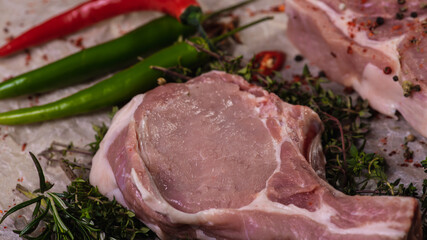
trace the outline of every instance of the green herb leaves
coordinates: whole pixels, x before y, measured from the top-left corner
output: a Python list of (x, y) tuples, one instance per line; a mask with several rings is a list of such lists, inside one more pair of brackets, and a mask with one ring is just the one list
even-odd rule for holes
[[(21, 230), (14, 230), (19, 236), (29, 239), (77, 239), (81, 240), (98, 239), (117, 239), (154, 238), (155, 235), (142, 223), (137, 219), (134, 213), (126, 209), (114, 200), (110, 201), (106, 197), (102, 196), (96, 188), (90, 185), (88, 181), (79, 178), (75, 180), (67, 187), (67, 191), (60, 193), (54, 193), (48, 192), (53, 185), (46, 182), (42, 169), (37, 159), (34, 154), (30, 153), (32, 159), (37, 169), (40, 182), (40, 188), (32, 193), (24, 194), (27, 196), (31, 196), (32, 198), (10, 209), (1, 219), (0, 223), (4, 221), (7, 217), (21, 209), (31, 205), (36, 204), (33, 212), (31, 221)], [(20, 187), (20, 191), (27, 191)], [(40, 227), (42, 221), (44, 225)]]

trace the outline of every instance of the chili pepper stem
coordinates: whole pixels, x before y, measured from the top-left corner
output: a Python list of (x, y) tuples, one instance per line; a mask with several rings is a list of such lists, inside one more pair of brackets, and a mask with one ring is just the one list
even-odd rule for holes
[(226, 13), (234, 10), (238, 8), (248, 4), (257, 1), (255, 0), (247, 0), (242, 2), (241, 2), (231, 6), (227, 7), (223, 9), (221, 9), (211, 13), (208, 13), (202, 16), (201, 21), (202, 22), (206, 21), (207, 20), (215, 17), (224, 13)]
[[(165, 68), (169, 68), (180, 65), (189, 68), (197, 67), (207, 62), (210, 57), (206, 52), (202, 52), (185, 42), (181, 42), (164, 49), (146, 58), (132, 67), (117, 74), (112, 77), (70, 96), (48, 104), (34, 107), (21, 109), (0, 113), (0, 124), (13, 125), (26, 124), (62, 118), (85, 113), (126, 102), (134, 96), (156, 87), (157, 79), (162, 76), (162, 72), (154, 69), (150, 66), (159, 66)], [(273, 17), (266, 17), (235, 29), (215, 39), (211, 42), (216, 43), (232, 35), (249, 27), (267, 20), (273, 19)], [(206, 40), (199, 38), (193, 38), (192, 42), (208, 47)]]
[(211, 40), (214, 44), (219, 42), (235, 34), (236, 33), (248, 28), (257, 24), (265, 21), (274, 19), (274, 17), (272, 16), (269, 16), (262, 18), (247, 24), (234, 29), (226, 33)]

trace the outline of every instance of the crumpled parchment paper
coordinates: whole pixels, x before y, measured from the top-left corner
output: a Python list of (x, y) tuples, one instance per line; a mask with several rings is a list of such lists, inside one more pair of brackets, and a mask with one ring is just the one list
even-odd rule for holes
[[(21, 184), (31, 190), (38, 188), (38, 180), (37, 173), (28, 153), (30, 151), (37, 154), (48, 148), (53, 141), (68, 144), (72, 142), (75, 146), (84, 147), (94, 140), (93, 124), (100, 125), (105, 122), (108, 126), (111, 120), (108, 116), (110, 109), (94, 113), (50, 122), (21, 126), (0, 126), (0, 211), (0, 218), (7, 209), (25, 199), (15, 189), (16, 184)], [(30, 55), (24, 52), (5, 58), (0, 58), (0, 81), (37, 68), (64, 57), (82, 49), (74, 43), (81, 38), (83, 47), (89, 47), (115, 38), (160, 15), (154, 12), (137, 12), (116, 17), (60, 39), (30, 49)], [(367, 145), (369, 150), (380, 153), (387, 157), (391, 179), (402, 178), (402, 182), (417, 182), (419, 187), (422, 179), (426, 177), (421, 168), (417, 168), (413, 165), (426, 157), (427, 151), (426, 139), (420, 136), (406, 124), (404, 120), (397, 121), (383, 117), (373, 122), (374, 129)], [(287, 18), (284, 13), (264, 13), (259, 10), (268, 10), (272, 7), (283, 4), (285, 0), (265, 0), (256, 2), (235, 11), (241, 18), (241, 25), (265, 16), (275, 16), (274, 20), (260, 24), (239, 34), (244, 44), (232, 46), (230, 50), (236, 55), (243, 55), (247, 61), (256, 53), (263, 50), (281, 50), (287, 52), (286, 69), (281, 72), (287, 78), (299, 73), (306, 61), (296, 62), (292, 59), (298, 52), (286, 38), (286, 26)], [(0, 0), (0, 45), (4, 44), (12, 36), (16, 36), (31, 27), (51, 17), (84, 1), (80, 0)], [(36, 96), (25, 96), (12, 99), (0, 100), (0, 112), (47, 103), (65, 97), (94, 83), (83, 84)], [(0, 239), (20, 239), (12, 230), (23, 226), (29, 217), (30, 211), (26, 210), (10, 217), (0, 227)], [(69, 182), (62, 170), (57, 166), (48, 165), (42, 160), (47, 180), (55, 184), (54, 191), (62, 191)], [(414, 163), (409, 163), (407, 167), (401, 167), (403, 159), (401, 147), (404, 137), (412, 133), (417, 136), (417, 141), (409, 144), (414, 151)], [(220, 0), (214, 1), (200, 0), (202, 7), (205, 11), (218, 9), (240, 1), (238, 0)], [(81, 161), (91, 161), (87, 156)], [(396, 151), (395, 155), (390, 153)]]

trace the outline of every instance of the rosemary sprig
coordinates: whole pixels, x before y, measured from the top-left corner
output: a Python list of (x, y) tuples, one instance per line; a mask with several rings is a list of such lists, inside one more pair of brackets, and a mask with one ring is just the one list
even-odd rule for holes
[[(45, 181), (44, 174), (39, 162), (34, 154), (30, 153), (32, 159), (37, 169), (40, 183), (40, 188), (30, 194), (25, 195), (33, 197), (26, 201), (13, 207), (4, 215), (0, 221), (1, 224), (7, 217), (21, 209), (36, 204), (33, 212), (31, 221), (21, 230), (16, 230), (14, 232), (27, 239), (77, 239), (81, 240), (102, 239), (154, 239), (154, 233), (150, 231), (147, 227), (136, 218), (134, 213), (126, 209), (119, 204), (115, 200), (111, 201), (103, 195), (99, 193), (98, 189), (90, 185), (88, 181), (79, 178), (75, 180), (67, 187), (67, 191), (60, 193), (56, 193), (48, 192), (53, 185)], [(43, 228), (39, 228), (40, 222), (44, 222)], [(20, 191), (26, 191), (21, 186)]]

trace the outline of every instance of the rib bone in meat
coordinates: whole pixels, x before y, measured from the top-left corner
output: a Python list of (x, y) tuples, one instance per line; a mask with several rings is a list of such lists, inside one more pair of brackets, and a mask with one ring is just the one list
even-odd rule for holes
[(166, 84), (135, 98), (117, 113), (94, 159), (90, 179), (91, 183), (98, 186), (100, 191), (111, 198), (115, 197), (119, 202), (135, 212), (137, 216), (162, 238), (211, 239), (415, 239), (420, 237), (420, 217), (418, 202), (414, 198), (392, 197), (347, 196), (335, 190), (323, 180), (324, 162), (320, 141), (322, 125), (317, 114), (307, 107), (290, 105), (259, 87), (251, 85), (240, 77), (220, 72), (211, 72), (184, 83)]
[(426, 37), (427, 29), (427, 2), (419, 0), (402, 1), (390, 0), (288, 0), (286, 8), (289, 18), (288, 30), (287, 35), (298, 49), (303, 53), (310, 62), (318, 66), (325, 71), (329, 78), (346, 86), (352, 86), (363, 98), (367, 99), (372, 107), (384, 114), (394, 116), (396, 111), (400, 112), (412, 127), (427, 137), (427, 41)]

